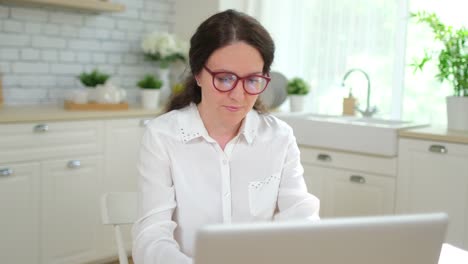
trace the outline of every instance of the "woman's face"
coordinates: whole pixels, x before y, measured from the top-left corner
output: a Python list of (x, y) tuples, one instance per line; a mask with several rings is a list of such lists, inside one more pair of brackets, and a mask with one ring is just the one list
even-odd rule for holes
[[(219, 92), (213, 85), (213, 76), (204, 68), (196, 77), (198, 82), (201, 87), (201, 91), (202, 97), (200, 106), (204, 111), (208, 111), (210, 115), (220, 119), (219, 121), (237, 124), (241, 122), (242, 120), (253, 107), (258, 95), (250, 95), (244, 90), (242, 81), (238, 81), (234, 89), (227, 92)], [(241, 78), (253, 74), (262, 75), (264, 63), (260, 53), (253, 47), (244, 42), (235, 42), (235, 43), (225, 46), (214, 51), (208, 59), (205, 66), (213, 72), (230, 72), (235, 74)]]

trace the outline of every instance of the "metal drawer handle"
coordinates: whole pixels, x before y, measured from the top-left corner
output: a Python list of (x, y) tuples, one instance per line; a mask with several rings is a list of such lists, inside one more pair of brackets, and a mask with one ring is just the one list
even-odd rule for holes
[(43, 133), (43, 132), (47, 132), (49, 130), (49, 126), (46, 124), (39, 124), (34, 127), (34, 132)]
[(143, 127), (147, 126), (147, 124), (152, 120), (150, 119), (144, 119), (140, 120), (140, 126)]
[(80, 160), (72, 160), (67, 163), (67, 167), (73, 169), (78, 168), (82, 165), (81, 164)]
[(317, 160), (321, 161), (328, 162), (332, 161), (332, 159), (330, 155), (326, 154), (318, 154), (317, 156)]
[(429, 147), (429, 151), (431, 152), (443, 154), (446, 154), (448, 151), (445, 146), (441, 145), (432, 145)]
[(351, 175), (349, 180), (354, 183), (357, 183), (362, 184), (366, 183), (366, 181), (364, 177), (359, 175)]
[(5, 169), (0, 169), (0, 176), (9, 176), (13, 174), (13, 170), (9, 168), (3, 168)]

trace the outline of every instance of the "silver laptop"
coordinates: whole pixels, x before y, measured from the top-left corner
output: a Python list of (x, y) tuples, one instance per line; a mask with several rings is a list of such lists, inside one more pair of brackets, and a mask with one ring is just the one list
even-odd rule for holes
[(216, 225), (207, 226), (199, 230), (196, 239), (194, 257), (194, 264), (300, 264), (304, 263), (325, 264), (437, 264), (447, 227), (448, 217), (443, 213), (431, 213), (433, 214), (402, 215), (350, 218), (339, 218), (322, 220), (315, 222), (293, 222)]

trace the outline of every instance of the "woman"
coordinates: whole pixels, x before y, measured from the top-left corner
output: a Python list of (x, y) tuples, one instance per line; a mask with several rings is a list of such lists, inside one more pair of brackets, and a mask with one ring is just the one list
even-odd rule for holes
[(304, 182), (299, 150), (290, 127), (274, 117), (265, 114), (257, 98), (266, 88), (270, 79), (268, 75), (274, 54), (274, 44), (269, 34), (255, 19), (239, 12), (228, 10), (214, 15), (201, 24), (191, 39), (189, 57), (192, 76), (187, 79), (184, 92), (171, 100), (168, 112), (149, 123), (142, 141), (139, 168), (140, 175), (139, 184), (140, 197), (139, 220), (135, 223), (133, 231), (134, 238), (133, 257), (136, 263), (191, 263), (196, 229), (206, 224), (251, 221), (265, 221), (303, 218), (318, 219), (319, 203), (317, 198), (308, 193)]

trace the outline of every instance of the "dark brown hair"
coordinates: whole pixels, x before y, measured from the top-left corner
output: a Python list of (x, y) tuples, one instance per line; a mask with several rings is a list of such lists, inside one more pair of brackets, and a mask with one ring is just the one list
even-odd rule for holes
[[(225, 46), (233, 43), (239, 41), (245, 42), (258, 50), (264, 62), (263, 73), (266, 74), (270, 72), (270, 68), (274, 58), (274, 43), (270, 35), (264, 27), (254, 18), (241, 12), (230, 9), (211, 16), (200, 25), (190, 40), (189, 63), (191, 73), (184, 82), (184, 90), (179, 94), (171, 98), (167, 107), (167, 111), (183, 108), (193, 102), (197, 104), (201, 102), (201, 90), (194, 77), (201, 72), (207, 60), (214, 51)], [(258, 98), (253, 108), (261, 113), (266, 112), (266, 109)]]

